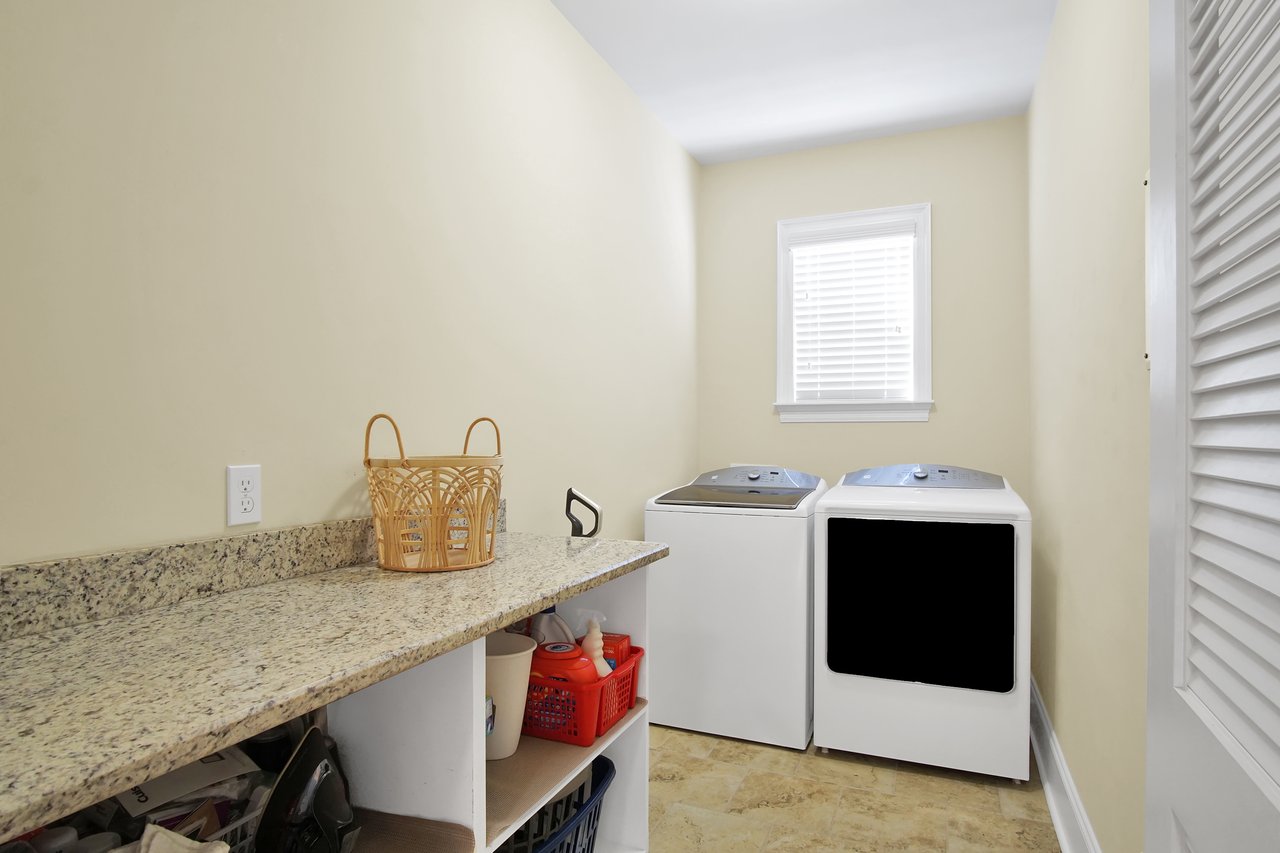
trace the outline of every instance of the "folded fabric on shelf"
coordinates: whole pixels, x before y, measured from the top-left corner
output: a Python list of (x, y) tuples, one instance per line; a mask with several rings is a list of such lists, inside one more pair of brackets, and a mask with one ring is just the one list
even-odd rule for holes
[(190, 839), (153, 824), (147, 826), (141, 839), (128, 845), (117, 848), (111, 853), (229, 853), (230, 848), (225, 842), (219, 841), (203, 842)]

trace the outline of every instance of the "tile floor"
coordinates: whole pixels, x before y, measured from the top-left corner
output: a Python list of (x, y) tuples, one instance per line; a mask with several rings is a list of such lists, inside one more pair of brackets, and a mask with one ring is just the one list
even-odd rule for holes
[(953, 853), (984, 851), (1060, 851), (1036, 770), (1024, 786), (989, 777), (843, 753), (800, 752), (651, 725), (650, 786), (650, 849), (655, 853), (730, 851), (737, 853), (800, 851), (807, 853), (876, 853), (880, 851), (925, 851)]

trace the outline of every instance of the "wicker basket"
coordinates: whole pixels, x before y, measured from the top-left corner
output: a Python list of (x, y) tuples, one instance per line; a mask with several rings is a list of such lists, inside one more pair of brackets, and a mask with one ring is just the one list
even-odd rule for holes
[[(501, 486), (501, 435), (495, 422), (489, 418), (477, 418), (467, 429), (462, 456), (406, 457), (398, 426), (388, 414), (377, 414), (371, 418), (366, 428), (364, 462), (367, 472), (376, 536), (379, 566), (389, 570), (429, 572), (467, 569), (487, 565), (494, 560), (495, 533)], [(395, 430), (400, 458), (376, 459), (369, 457), (369, 441), (374, 422), (385, 418)], [(472, 430), (483, 421), (494, 426), (497, 453), (492, 456), (467, 455)]]

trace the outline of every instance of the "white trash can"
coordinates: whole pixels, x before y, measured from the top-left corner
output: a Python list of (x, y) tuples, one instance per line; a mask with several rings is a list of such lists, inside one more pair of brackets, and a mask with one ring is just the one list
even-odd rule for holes
[(486, 760), (506, 759), (516, 751), (521, 732), (533, 652), (537, 645), (532, 637), (499, 631), (486, 636), (486, 693), (492, 700), (494, 717), (493, 730), (486, 736)]

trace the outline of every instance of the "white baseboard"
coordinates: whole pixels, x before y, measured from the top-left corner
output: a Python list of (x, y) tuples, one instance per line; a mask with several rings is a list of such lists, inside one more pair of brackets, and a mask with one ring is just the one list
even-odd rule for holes
[(1090, 823), (1036, 684), (1032, 678), (1031, 717), (1031, 739), (1048, 807), (1059, 841), (1062, 853), (1103, 853)]

